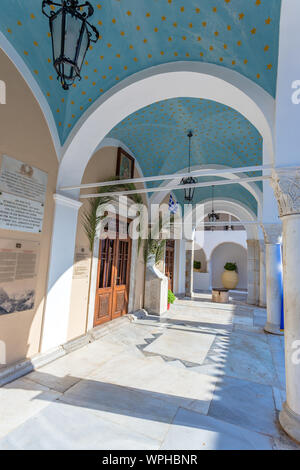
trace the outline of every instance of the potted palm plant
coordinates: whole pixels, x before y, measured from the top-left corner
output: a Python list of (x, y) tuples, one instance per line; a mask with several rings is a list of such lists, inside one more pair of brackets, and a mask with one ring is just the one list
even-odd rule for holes
[(171, 292), (173, 291), (169, 289), (168, 292), (168, 310), (170, 309), (170, 305), (174, 303), (176, 298), (173, 292)]
[(237, 286), (239, 281), (237, 264), (233, 262), (227, 262), (224, 267), (224, 271), (222, 275), (222, 283), (225, 289), (235, 289)]
[(200, 272), (201, 270), (201, 262), (199, 261), (194, 261), (194, 271), (196, 272)]

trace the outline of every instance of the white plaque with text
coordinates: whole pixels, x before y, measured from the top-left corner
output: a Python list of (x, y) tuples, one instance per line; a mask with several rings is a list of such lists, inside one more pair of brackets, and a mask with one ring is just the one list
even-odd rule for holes
[(6, 193), (2, 193), (0, 196), (0, 229), (15, 230), (33, 233), (40, 233), (42, 230), (44, 210), (44, 204)]
[(36, 287), (38, 259), (40, 243), (36, 242), (24, 240), (14, 240), (0, 239), (0, 315), (10, 314), (16, 312), (20, 312), (34, 309)]
[(40, 170), (25, 163), (4, 155), (2, 158), (2, 162), (0, 174), (0, 191), (10, 193), (24, 198), (43, 203), (45, 202), (46, 191), (47, 187), (47, 173)]

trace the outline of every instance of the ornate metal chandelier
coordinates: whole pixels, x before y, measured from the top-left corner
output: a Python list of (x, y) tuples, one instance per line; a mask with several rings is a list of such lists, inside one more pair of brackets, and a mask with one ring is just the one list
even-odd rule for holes
[[(214, 186), (212, 186), (212, 209), (211, 213), (208, 214), (208, 218), (210, 223), (214, 223), (218, 221), (220, 219), (220, 215), (216, 213), (215, 214), (214, 207)], [(212, 229), (213, 231), (213, 226)]]
[(74, 82), (76, 78), (81, 79), (80, 73), (85, 56), (91, 42), (96, 43), (99, 37), (99, 33), (97, 29), (87, 21), (93, 15), (94, 9), (88, 1), (80, 4), (78, 0), (61, 0), (60, 4), (50, 0), (43, 0), (42, 5), (42, 12), (49, 19), (49, 23), (52, 41), (53, 64), (57, 73), (57, 77), (60, 81), (64, 90), (68, 90)]
[[(187, 187), (184, 191), (185, 195), (184, 199), (188, 202), (192, 202), (194, 196), (195, 188), (191, 187)], [(182, 179), (180, 184), (185, 185), (190, 185), (195, 184), (197, 183), (197, 179), (191, 176)], [(187, 135), (189, 139), (189, 173), (190, 173), (191, 153), (191, 139), (193, 135), (192, 131), (189, 131), (188, 135)]]

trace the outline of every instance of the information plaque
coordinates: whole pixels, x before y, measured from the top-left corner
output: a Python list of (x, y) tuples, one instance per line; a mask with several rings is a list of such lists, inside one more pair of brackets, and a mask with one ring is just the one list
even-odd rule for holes
[(39, 252), (39, 242), (19, 240), (14, 240), (0, 239), (0, 315), (9, 314), (16, 312), (26, 311), (34, 308), (37, 274), (37, 267)]

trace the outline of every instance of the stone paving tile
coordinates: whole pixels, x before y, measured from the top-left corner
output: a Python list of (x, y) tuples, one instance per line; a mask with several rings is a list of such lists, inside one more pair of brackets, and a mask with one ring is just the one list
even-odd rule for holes
[(50, 390), (46, 387), (35, 383), (25, 378), (21, 378), (1, 388), (0, 389), (0, 438), (4, 436), (19, 426), (42, 409), (48, 406), (52, 402), (56, 400), (61, 394)]
[(92, 449), (103, 450), (107, 449), (114, 450), (147, 449), (154, 450), (159, 448), (160, 442), (156, 439), (152, 439), (144, 435), (138, 431), (134, 431), (128, 428), (104, 419), (89, 412), (86, 409), (60, 403), (56, 403), (51, 405), (34, 417), (30, 419), (16, 430), (11, 433), (0, 441), (0, 450), (7, 450), (94, 450)]
[(145, 349), (145, 351), (169, 357), (175, 359), (186, 361), (197, 364), (202, 364), (215, 338), (215, 335), (198, 332), (197, 333), (184, 331), (178, 329), (176, 330), (168, 330), (148, 346)]
[(186, 450), (272, 450), (273, 444), (273, 440), (268, 437), (231, 424), (226, 423), (220, 420), (182, 409), (179, 409), (163, 443), (161, 449), (166, 450), (175, 450), (179, 449)]
[(226, 359), (225, 370), (226, 375), (268, 385), (278, 385), (278, 380), (274, 365), (271, 351), (265, 338), (261, 335), (257, 335), (244, 331), (246, 332), (232, 333), (230, 339), (230, 343)]
[(272, 387), (230, 377), (224, 377), (223, 380), (219, 381), (215, 389), (214, 395), (210, 407), (208, 415), (227, 422), (261, 433), (272, 435), (276, 432), (276, 422), (277, 416), (276, 414)]
[(124, 351), (126, 346), (113, 341), (106, 336), (100, 340), (92, 343), (57, 360), (27, 375), (28, 379), (62, 393), (68, 389), (90, 373), (95, 369), (108, 360)]
[[(187, 368), (170, 367), (169, 363), (161, 362), (159, 363), (150, 361), (146, 358), (137, 360), (131, 360), (128, 356), (124, 355), (121, 357), (108, 363), (90, 375), (89, 380), (96, 382), (118, 385), (123, 387), (132, 388), (146, 394), (151, 394), (155, 397), (177, 406), (184, 406), (188, 408), (190, 405), (202, 413), (207, 414), (216, 383), (216, 378), (202, 374), (193, 373)], [(69, 393), (75, 389), (73, 388)]]
[(162, 441), (176, 413), (178, 406), (176, 403), (163, 398), (163, 393), (156, 393), (132, 387), (126, 387), (115, 384), (104, 382), (94, 379), (82, 381), (70, 390), (61, 398), (60, 402), (84, 409), (89, 413), (102, 419), (119, 425), (132, 431), (140, 433), (153, 439)]

